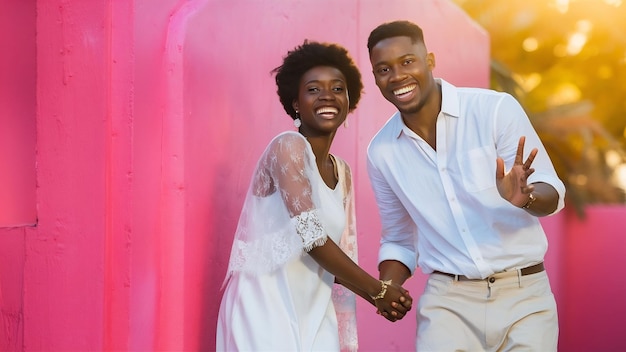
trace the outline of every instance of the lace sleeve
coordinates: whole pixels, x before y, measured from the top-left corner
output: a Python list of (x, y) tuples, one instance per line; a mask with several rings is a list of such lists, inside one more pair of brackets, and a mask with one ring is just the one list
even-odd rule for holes
[(294, 132), (285, 132), (277, 136), (270, 142), (257, 163), (241, 213), (233, 241), (226, 280), (235, 272), (263, 273), (272, 271), (313, 248), (324, 244), (328, 238), (317, 213), (316, 205), (319, 201), (315, 186), (316, 178), (311, 176), (317, 171), (312, 150), (302, 135)]
[(300, 134), (284, 134), (274, 142), (270, 149), (272, 163), (269, 168), (270, 172), (287, 210), (297, 233), (302, 240), (303, 248), (307, 252), (316, 247), (324, 244), (327, 239), (327, 235), (322, 225), (316, 209), (316, 196), (313, 185), (314, 181), (312, 178), (315, 167), (314, 157), (306, 140)]
[(313, 211), (303, 212), (292, 218), (295, 223), (296, 233), (302, 238), (304, 250), (308, 252), (314, 248), (323, 245), (328, 238), (323, 228), (316, 209)]

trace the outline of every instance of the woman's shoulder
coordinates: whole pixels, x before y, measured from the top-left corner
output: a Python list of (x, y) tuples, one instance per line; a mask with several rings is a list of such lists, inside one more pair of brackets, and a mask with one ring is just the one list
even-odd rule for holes
[(297, 132), (291, 131), (285, 131), (275, 136), (269, 144), (268, 149), (277, 151), (290, 152), (304, 152), (309, 144), (304, 136)]
[(342, 158), (332, 154), (336, 164), (337, 170), (337, 174), (341, 182), (346, 185), (347, 189), (351, 189), (352, 179), (352, 175), (350, 165)]
[(306, 139), (303, 135), (298, 132), (292, 131), (285, 131), (276, 135), (273, 139), (273, 141), (288, 142), (300, 141), (304, 143), (306, 143)]
[(348, 172), (350, 172), (350, 166), (346, 160), (341, 157), (336, 155), (337, 154), (332, 154), (332, 155), (335, 160), (337, 164), (338, 168), (344, 169)]

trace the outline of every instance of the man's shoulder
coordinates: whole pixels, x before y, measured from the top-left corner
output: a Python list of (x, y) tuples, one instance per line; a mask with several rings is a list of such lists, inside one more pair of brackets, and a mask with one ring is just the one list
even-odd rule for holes
[(508, 93), (495, 90), (487, 88), (475, 87), (456, 87), (457, 93), (462, 96), (473, 97), (480, 97), (495, 98), (500, 99), (505, 96), (509, 95)]
[(370, 142), (370, 147), (391, 140), (396, 139), (402, 128), (399, 120), (400, 118), (400, 114), (397, 110), (385, 123), (377, 132), (372, 138)]
[(463, 86), (456, 86), (444, 80), (445, 79), (438, 78), (437, 80), (439, 81), (442, 87), (442, 94), (457, 94), (464, 97), (487, 97), (500, 98), (509, 95), (508, 93), (488, 88), (479, 87)]
[(508, 93), (485, 88), (467, 87), (457, 88), (457, 96), (460, 112), (460, 114), (467, 114), (469, 108), (474, 111), (493, 111), (502, 109), (507, 110), (511, 106), (519, 105), (519, 103), (513, 96)]

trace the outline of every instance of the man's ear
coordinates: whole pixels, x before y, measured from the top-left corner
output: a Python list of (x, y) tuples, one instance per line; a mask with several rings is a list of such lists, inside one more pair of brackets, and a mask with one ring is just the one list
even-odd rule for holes
[(428, 67), (432, 70), (435, 68), (436, 64), (435, 56), (434, 53), (431, 52), (427, 54), (427, 61)]

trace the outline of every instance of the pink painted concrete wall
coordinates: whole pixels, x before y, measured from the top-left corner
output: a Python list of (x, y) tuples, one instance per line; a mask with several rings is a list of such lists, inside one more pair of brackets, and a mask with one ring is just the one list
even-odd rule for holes
[(560, 347), (563, 351), (617, 351), (626, 349), (626, 206), (589, 206), (585, 211), (587, 216), (584, 220), (576, 217), (571, 210), (567, 215), (567, 238), (562, 242), (563, 264), (560, 271), (562, 298), (560, 308), (561, 336)]
[(25, 238), (36, 222), (36, 174), (35, 170), (36, 112), (36, 83), (35, 1), (7, 0), (2, 2), (0, 13), (0, 80), (0, 351), (16, 351), (22, 349), (24, 328), (23, 299), (23, 271), (25, 260)]
[(35, 33), (36, 20), (34, 15), (35, 0), (4, 0), (0, 12), (0, 33), (11, 33), (11, 35), (0, 35), (0, 121), (0, 227), (11, 227), (31, 225), (36, 223), (35, 134), (35, 106), (36, 56)]
[[(333, 150), (351, 163), (355, 174), (361, 264), (375, 275), (380, 224), (364, 165), (366, 143), (394, 110), (379, 94), (371, 76), (365, 43), (369, 31), (383, 21), (400, 18), (416, 21), (424, 26), (430, 50), (437, 54), (437, 74), (459, 85), (488, 86), (489, 39), (450, 1), (425, 0), (419, 1), (287, 1), (137, 0), (130, 1), (10, 0), (12, 13), (3, 17), (12, 29), (31, 22), (38, 31), (17, 41), (23, 62), (36, 66), (36, 81), (25, 89), (36, 89), (34, 95), (22, 94), (35, 105), (24, 104), (22, 109), (36, 112), (36, 129), (37, 227), (0, 228), (0, 329), (0, 349), (32, 351), (53, 350), (214, 350), (215, 325), (222, 281), (239, 212), (254, 163), (270, 138), (293, 125), (278, 103), (270, 70), (280, 63), (282, 55), (305, 38), (339, 43), (347, 47), (362, 69), (366, 93), (357, 111), (349, 117), (349, 127), (339, 132)], [(358, 303), (361, 351), (413, 350), (415, 321), (412, 317), (392, 325), (374, 314), (372, 307)], [(545, 219), (551, 240), (548, 264), (557, 283), (574, 280), (562, 269), (571, 255), (562, 232), (570, 231), (562, 216)], [(425, 278), (419, 273), (408, 286), (417, 295)], [(569, 286), (558, 284), (557, 298), (566, 302)], [(14, 62), (0, 61), (1, 70), (13, 69)], [(581, 325), (567, 325), (573, 332)]]
[(103, 346), (104, 301), (108, 294), (103, 271), (107, 264), (105, 257), (105, 244), (107, 240), (107, 217), (118, 213), (108, 213), (107, 204), (110, 189), (107, 185), (106, 165), (109, 151), (107, 129), (109, 122), (110, 105), (106, 97), (109, 92), (110, 75), (107, 64), (109, 54), (105, 33), (103, 4), (73, 5), (60, 1), (37, 1), (37, 178), (38, 186), (37, 195), (38, 227), (26, 236), (26, 259), (24, 267), (24, 350), (94, 349)]

